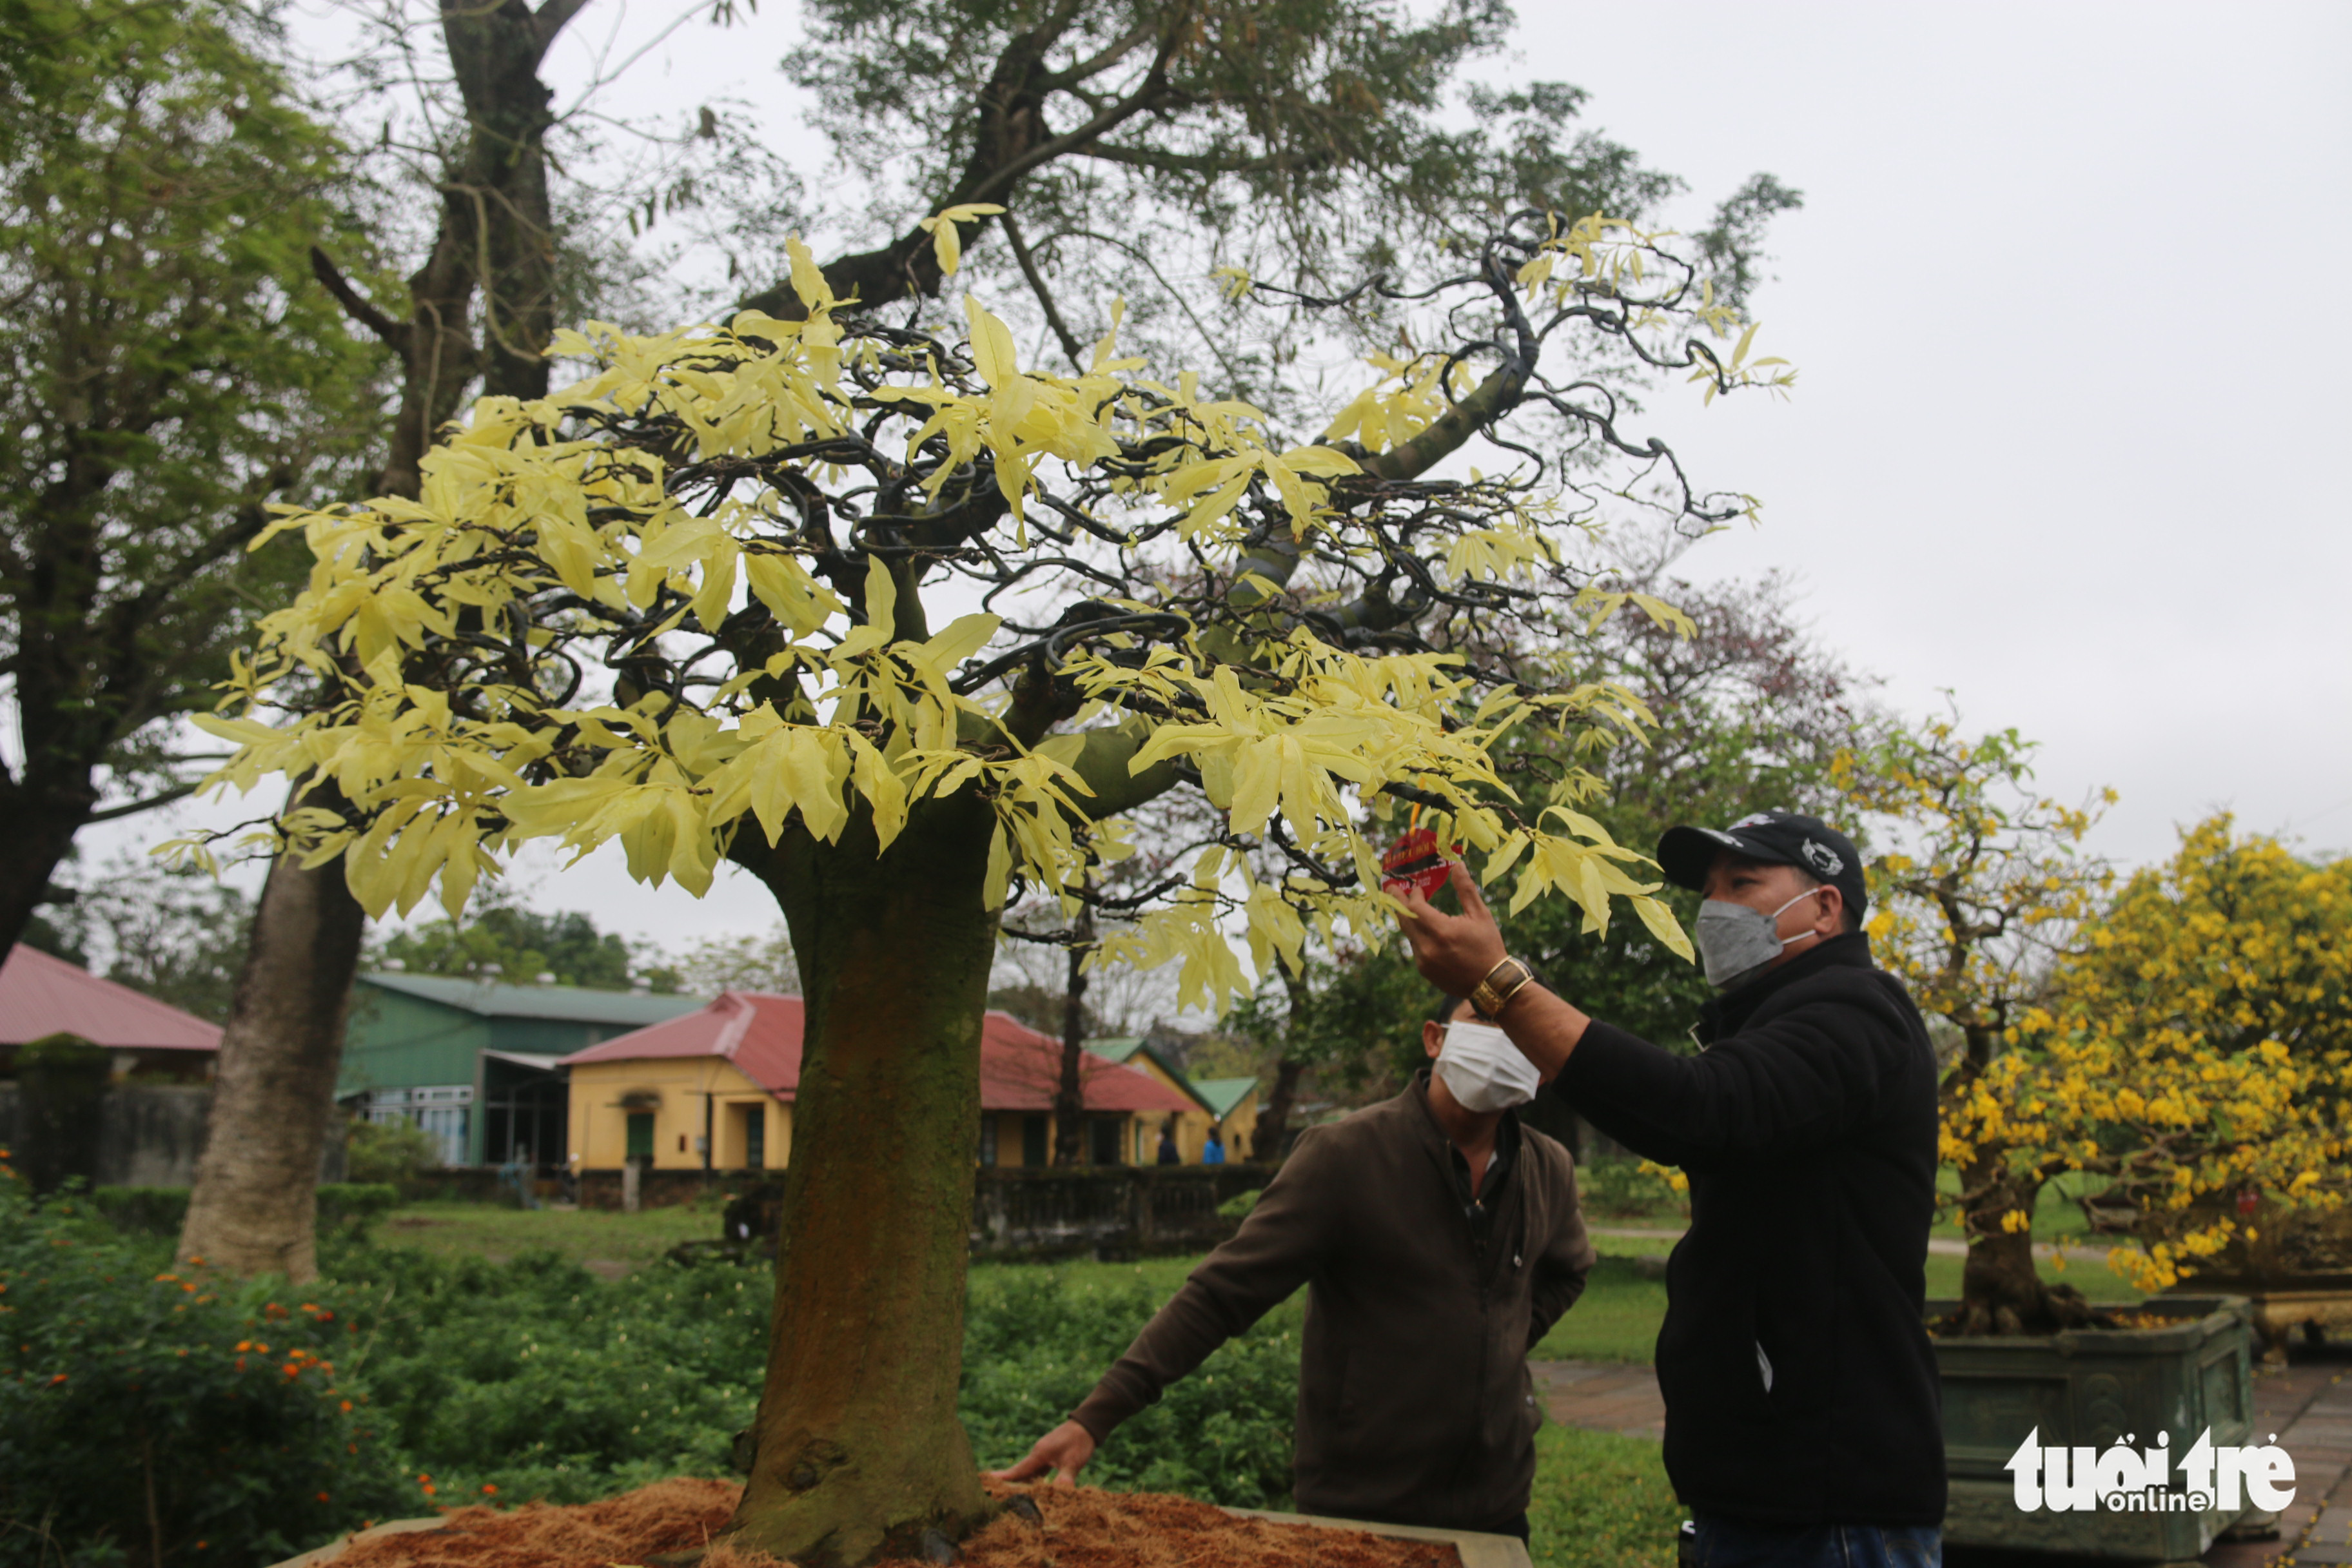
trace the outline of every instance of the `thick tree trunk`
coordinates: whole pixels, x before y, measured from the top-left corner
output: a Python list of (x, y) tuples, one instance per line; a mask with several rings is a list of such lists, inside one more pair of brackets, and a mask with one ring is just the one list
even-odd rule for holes
[(770, 1348), (750, 1480), (730, 1531), (734, 1542), (812, 1568), (837, 1568), (896, 1552), (919, 1556), (927, 1531), (958, 1540), (989, 1511), (957, 1413), (969, 1230), (979, 1121), (979, 1051), (996, 918), (981, 905), (992, 815), (985, 803), (961, 796), (921, 808), (887, 854), (876, 856), (870, 826), (859, 821), (832, 847), (795, 835), (779, 850), (740, 854), (780, 897), (806, 978), (805, 1042), (785, 1192)]
[(0, 769), (0, 813), (5, 813), (8, 829), (0, 835), (0, 960), (4, 960), (28, 925), (48, 892), (56, 868), (69, 852), (76, 831), (87, 821), (95, 798), (47, 804), (37, 798), (35, 790), (19, 784)]
[(1980, 1160), (1961, 1173), (1965, 1190), (1978, 1194), (1963, 1215), (1969, 1246), (1963, 1270), (1961, 1332), (1969, 1334), (2042, 1334), (2090, 1323), (2096, 1316), (2072, 1286), (2045, 1284), (2040, 1278), (2033, 1257), (2031, 1227), (2021, 1224), (2012, 1229), (2006, 1215), (2032, 1214), (2040, 1184), (2004, 1178), (1990, 1160)]
[(287, 856), (271, 865), (224, 1035), (207, 1133), (178, 1250), (182, 1261), (198, 1259), (239, 1275), (278, 1273), (298, 1284), (315, 1277), (314, 1231), (317, 1176), (342, 1047), (345, 1005), (357, 961), (364, 914), (348, 889), (340, 858), (307, 872)]
[[(549, 92), (534, 74), (548, 45), (585, 0), (548, 0), (536, 14), (518, 0), (488, 8), (445, 5), (444, 30), (471, 128), (460, 167), (451, 173), (432, 250), (410, 279), (407, 319), (391, 323), (358, 299), (324, 254), (314, 251), (313, 268), (352, 314), (400, 353), (404, 382), (378, 492), (414, 500), (422, 488), (421, 464), (443, 424), (456, 414), (467, 385), (487, 364), (486, 391), (524, 397), (544, 395), (549, 372), (541, 352), (551, 337), (554, 255), (543, 146)], [(226, 1026), (208, 1137), (180, 1250), (236, 1272), (283, 1271), (299, 1280), (314, 1272), (315, 1178), (340, 1066), (344, 1016), (365, 927), (340, 858), (308, 871), (282, 855), (272, 866)], [(491, 321), (488, 353), (476, 349), (469, 321), (478, 290)], [(310, 801), (341, 806), (340, 794), (321, 787)]]

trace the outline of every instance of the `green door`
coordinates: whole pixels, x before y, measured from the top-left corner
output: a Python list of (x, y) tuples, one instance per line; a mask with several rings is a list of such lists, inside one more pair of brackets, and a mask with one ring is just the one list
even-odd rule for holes
[(629, 1158), (645, 1157), (650, 1159), (654, 1152), (653, 1145), (655, 1116), (650, 1112), (629, 1112), (626, 1118), (626, 1131), (625, 1152)]

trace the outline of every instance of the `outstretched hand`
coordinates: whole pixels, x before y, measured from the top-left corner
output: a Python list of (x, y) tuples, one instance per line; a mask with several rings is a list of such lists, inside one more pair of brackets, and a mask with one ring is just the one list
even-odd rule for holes
[(1075, 1489), (1080, 1470), (1091, 1459), (1097, 1442), (1086, 1427), (1074, 1421), (1066, 1421), (1042, 1436), (1024, 1458), (1003, 1470), (987, 1472), (989, 1479), (1016, 1483), (1034, 1479), (1051, 1470), (1055, 1472), (1054, 1486), (1065, 1489)]
[(1421, 974), (1448, 995), (1467, 996), (1507, 955), (1501, 931), (1466, 866), (1457, 861), (1452, 866), (1449, 881), (1464, 912), (1450, 916), (1437, 910), (1416, 889), (1409, 888), (1400, 896), (1411, 915), (1401, 921)]

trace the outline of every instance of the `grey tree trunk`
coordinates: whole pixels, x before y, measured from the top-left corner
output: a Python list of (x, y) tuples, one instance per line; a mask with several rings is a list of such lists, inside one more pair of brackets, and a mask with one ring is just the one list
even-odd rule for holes
[[(410, 280), (407, 319), (393, 321), (364, 300), (322, 252), (313, 251), (313, 270), (352, 316), (399, 353), (404, 377), (379, 492), (413, 499), (421, 491), (421, 459), (478, 374), (488, 393), (534, 398), (548, 390), (544, 349), (552, 332), (553, 229), (543, 146), (549, 90), (535, 76), (549, 43), (586, 0), (502, 0), (488, 8), (445, 3), (443, 30), (468, 116), (469, 136), (446, 188), (434, 247)], [(283, 855), (273, 863), (226, 1028), (211, 1121), (179, 1253), (240, 1273), (281, 1272), (300, 1280), (314, 1273), (315, 1183), (341, 1063), (343, 1021), (365, 926), (339, 858), (308, 871)], [(467, 329), (478, 292), (490, 330), (487, 353)], [(324, 785), (308, 795), (309, 804), (341, 805), (341, 797)]]
[(346, 1000), (356, 966), (364, 917), (335, 862), (310, 872), (283, 856), (272, 865), (223, 1038), (207, 1135), (177, 1254), (182, 1261), (198, 1260), (237, 1275), (280, 1274), (298, 1285), (315, 1277), (316, 1181), (340, 1066)]

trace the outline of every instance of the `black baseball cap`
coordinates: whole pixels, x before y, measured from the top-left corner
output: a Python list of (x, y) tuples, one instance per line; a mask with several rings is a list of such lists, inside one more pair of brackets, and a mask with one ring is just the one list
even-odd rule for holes
[(1859, 917), (1869, 899), (1860, 855), (1851, 839), (1815, 816), (1769, 809), (1746, 816), (1721, 829), (1684, 824), (1669, 829), (1658, 842), (1656, 859), (1669, 880), (1681, 887), (1700, 890), (1718, 852), (1728, 850), (1754, 861), (1791, 865), (1840, 890), (1846, 908)]

